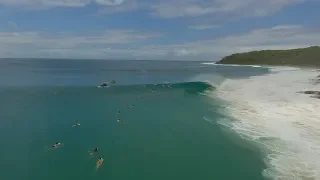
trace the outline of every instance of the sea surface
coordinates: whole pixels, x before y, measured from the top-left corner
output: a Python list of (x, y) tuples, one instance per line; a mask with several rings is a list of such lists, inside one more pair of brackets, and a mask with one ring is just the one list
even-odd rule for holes
[[(67, 60), (41, 59), (2, 59), (0, 64), (0, 140), (2, 147), (0, 151), (0, 180), (88, 180), (103, 179), (126, 180), (214, 180), (311, 179), (319, 179), (319, 151), (319, 119), (320, 101), (302, 94), (296, 94), (296, 91), (320, 86), (306, 82), (318, 72), (301, 70), (294, 68), (274, 68), (254, 66), (224, 66), (198, 62), (140, 61)], [(98, 88), (101, 82), (111, 80), (117, 81), (111, 88)], [(99, 157), (104, 157), (104, 162), (99, 169), (94, 168)], [(63, 146), (52, 150), (48, 150), (56, 141), (61, 142)], [(89, 154), (96, 146), (100, 151), (92, 158)], [(75, 122), (79, 122), (81, 126), (71, 127)], [(123, 124), (118, 124), (117, 119), (124, 120)]]

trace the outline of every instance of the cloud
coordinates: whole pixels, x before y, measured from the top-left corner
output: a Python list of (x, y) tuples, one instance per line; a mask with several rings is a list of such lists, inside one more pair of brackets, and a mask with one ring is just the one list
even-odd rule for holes
[[(144, 41), (154, 38), (158, 38), (162, 36), (162, 35), (158, 33), (148, 32), (139, 32), (132, 30), (107, 30), (103, 32), (78, 35), (76, 35), (65, 33), (61, 33), (49, 34), (37, 32), (0, 32), (0, 56), (4, 57), (5, 54), (9, 57), (25, 57), (25, 55), (30, 56), (37, 57), (42, 51), (42, 53), (46, 52), (47, 57), (53, 57), (52, 53), (55, 52), (57, 56), (57, 54), (65, 52), (71, 52), (75, 54), (73, 55), (78, 57), (86, 52), (89, 54), (103, 50), (107, 52), (108, 48), (112, 46), (117, 47), (123, 46), (142, 43)], [(93, 58), (95, 57), (91, 56)]]
[(0, 0), (0, 4), (8, 6), (29, 7), (50, 7), (59, 6), (76, 7), (82, 7), (90, 3), (90, 0)]
[(190, 26), (187, 28), (191, 29), (200, 30), (211, 29), (215, 29), (221, 27), (218, 25), (193, 25), (195, 26)]
[(58, 34), (44, 34), (36, 32), (0, 32), (0, 55), (3, 57), (52, 57), (75, 58), (103, 58), (140, 59), (157, 59), (180, 60), (218, 60), (224, 56), (234, 53), (245, 52), (254, 50), (273, 49), (287, 49), (311, 46), (316, 45), (320, 45), (320, 33), (319, 28), (311, 27), (306, 27), (299, 25), (279, 25), (274, 27), (259, 29), (254, 29), (246, 33), (230, 35), (213, 39), (194, 41), (177, 44), (157, 45), (150, 42), (153, 38), (161, 38), (161, 34), (148, 32), (144, 33), (131, 30), (110, 30), (99, 33), (92, 33), (88, 35), (80, 35), (76, 36), (62, 33)]
[(125, 2), (123, 1), (125, 0), (95, 0), (96, 3), (99, 4), (103, 5), (112, 6), (120, 5)]
[(231, 35), (214, 39), (197, 41), (179, 44), (160, 46), (151, 46), (142, 48), (145, 51), (159, 51), (163, 52), (163, 56), (169, 55), (171, 59), (184, 59), (195, 60), (199, 59), (206, 60), (217, 60), (227, 55), (255, 50), (274, 49), (288, 49), (312, 46), (315, 45), (320, 45), (320, 33), (319, 28), (306, 27), (298, 25), (280, 25), (269, 28), (261, 29), (256, 29), (244, 34)]
[(145, 6), (140, 3), (140, 4), (135, 0), (126, 1), (122, 0), (119, 0), (119, 2), (122, 2), (121, 5), (119, 4), (112, 6), (105, 6), (101, 9), (99, 9), (97, 13), (100, 14), (107, 14), (114, 13), (127, 12), (136, 10), (146, 8)]
[(224, 19), (248, 17), (258, 17), (271, 15), (287, 7), (308, 1), (320, 1), (318, 0), (161, 0), (163, 1), (155, 0), (0, 0), (0, 5), (15, 7), (20, 7), (30, 9), (39, 9), (55, 7), (83, 7), (94, 4), (102, 7), (98, 10), (98, 14), (113, 13), (126, 12), (131, 11), (142, 10), (150, 13), (152, 16), (160, 18), (183, 18), (181, 17), (190, 18), (202, 17), (204, 16), (208, 19)]
[(0, 0), (0, 4), (8, 6), (28, 7), (38, 7), (36, 8), (43, 7), (83, 7), (91, 4), (95, 4), (103, 6), (115, 6), (123, 4), (126, 0)]
[[(112, 12), (132, 11), (130, 10), (142, 9), (149, 10), (153, 16), (164, 18), (191, 17), (195, 17), (207, 15), (221, 15), (244, 16), (266, 16), (275, 13), (288, 6), (309, 1), (318, 1), (316, 0), (240, 0), (170, 0), (155, 1), (143, 0), (0, 0), (0, 4), (8, 6), (31, 7), (79, 7), (83, 7), (92, 4), (108, 7), (115, 7), (118, 9)], [(118, 8), (124, 5), (128, 8)]]
[(16, 23), (12, 21), (8, 21), (8, 27), (16, 29), (18, 27)]
[(179, 0), (168, 0), (162, 2), (158, 4), (152, 5), (152, 15), (159, 17), (166, 18), (189, 17), (195, 17), (199, 16), (221, 14), (219, 15), (246, 16), (266, 16), (272, 14), (281, 10), (282, 8), (307, 1), (308, 0), (240, 0)]

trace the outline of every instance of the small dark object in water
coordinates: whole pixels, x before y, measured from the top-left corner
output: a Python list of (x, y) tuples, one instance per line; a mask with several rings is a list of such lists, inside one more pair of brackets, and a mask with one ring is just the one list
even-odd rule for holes
[(304, 91), (303, 93), (307, 94), (320, 95), (320, 91)]
[(125, 122), (124, 121), (119, 119), (116, 121), (121, 124)]
[(308, 94), (311, 95), (315, 95), (311, 97), (315, 98), (320, 99), (320, 91), (302, 91), (300, 93)]
[(48, 149), (50, 150), (55, 149), (62, 146), (60, 142), (56, 142), (55, 144), (51, 146), (52, 147)]

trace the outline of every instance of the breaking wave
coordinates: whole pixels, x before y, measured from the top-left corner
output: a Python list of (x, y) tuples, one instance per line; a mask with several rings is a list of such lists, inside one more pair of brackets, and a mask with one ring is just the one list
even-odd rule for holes
[(257, 144), (264, 156), (268, 168), (262, 172), (264, 176), (268, 178), (286, 180), (293, 179), (298, 180), (313, 179), (320, 179), (320, 100), (298, 92), (306, 90), (320, 90), (320, 84), (311, 83), (310, 80), (318, 75), (320, 72), (296, 68), (274, 68), (270, 74), (259, 76), (255, 76), (245, 79), (226, 79), (210, 96), (221, 99), (225, 103), (226, 109), (225, 114), (228, 114), (232, 120), (230, 121), (221, 120), (219, 124), (223, 127), (230, 129), (241, 136), (241, 137)]
[(141, 91), (142, 90), (148, 90), (152, 92), (158, 92), (166, 90), (181, 90), (186, 92), (190, 94), (197, 93), (195, 94), (203, 93), (207, 91), (211, 91), (211, 90), (215, 89), (215, 87), (207, 82), (195, 81), (189, 81), (191, 82), (172, 83), (154, 84), (134, 85), (115, 86), (111, 88), (106, 88), (107, 91), (119, 92), (120, 93), (127, 92), (132, 92), (135, 90)]
[(216, 64), (216, 62), (202, 62), (204, 63), (200, 63), (204, 65), (208, 65), (223, 66), (235, 66), (250, 67), (263, 67), (259, 65), (245, 65), (231, 64)]

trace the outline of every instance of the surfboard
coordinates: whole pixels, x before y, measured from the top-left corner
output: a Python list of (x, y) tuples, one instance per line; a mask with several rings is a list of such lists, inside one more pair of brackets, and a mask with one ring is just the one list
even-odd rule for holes
[(99, 159), (96, 165), (96, 169), (97, 169), (102, 165), (104, 160), (102, 158), (100, 161)]
[(108, 88), (112, 86), (109, 85), (107, 86), (96, 86), (99, 88)]

